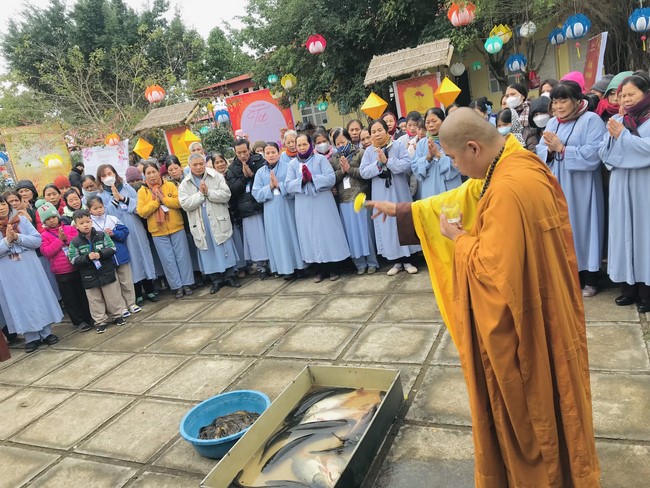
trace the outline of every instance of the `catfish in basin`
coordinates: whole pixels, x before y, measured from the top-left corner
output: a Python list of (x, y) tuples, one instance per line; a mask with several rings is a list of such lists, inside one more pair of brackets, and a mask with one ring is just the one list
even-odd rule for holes
[(319, 389), (311, 393), (302, 399), (299, 405), (290, 412), (287, 418), (294, 418), (302, 416), (305, 412), (311, 408), (316, 404), (330, 397), (350, 393), (356, 390), (352, 388), (326, 388), (322, 389)]

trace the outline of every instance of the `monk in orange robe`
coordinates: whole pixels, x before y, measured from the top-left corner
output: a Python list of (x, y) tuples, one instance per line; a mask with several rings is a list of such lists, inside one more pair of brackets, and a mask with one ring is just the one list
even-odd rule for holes
[[(411, 204), (367, 202), (380, 215), (397, 216), (402, 244), (422, 243), (439, 305), (458, 351), (469, 395), (475, 452), (475, 483), (478, 488), (598, 488), (600, 475), (593, 429), (585, 320), (567, 204), (559, 184), (543, 162), (512, 138), (501, 137), (496, 128), (469, 109), (458, 109), (446, 119), (440, 130), (441, 147), (459, 169), (471, 179), (456, 190)], [(441, 212), (441, 204), (450, 199), (460, 200), (464, 223), (451, 224)]]

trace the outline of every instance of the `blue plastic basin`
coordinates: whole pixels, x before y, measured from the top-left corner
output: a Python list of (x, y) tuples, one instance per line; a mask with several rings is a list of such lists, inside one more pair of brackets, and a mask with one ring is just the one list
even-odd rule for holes
[(199, 454), (205, 457), (216, 459), (223, 457), (236, 442), (249, 428), (235, 434), (218, 439), (210, 440), (199, 440), (199, 432), (201, 428), (213, 422), (215, 418), (233, 413), (239, 410), (243, 410), (261, 414), (268, 408), (271, 403), (269, 399), (264, 393), (250, 390), (240, 390), (221, 394), (204, 401), (191, 409), (182, 419), (180, 425), (180, 435), (192, 445)]

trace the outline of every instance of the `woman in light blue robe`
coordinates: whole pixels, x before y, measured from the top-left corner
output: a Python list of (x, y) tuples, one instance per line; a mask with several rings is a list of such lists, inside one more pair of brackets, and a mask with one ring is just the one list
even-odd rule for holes
[[(58, 338), (52, 333), (51, 324), (60, 322), (63, 317), (62, 311), (49, 283), (35, 250), (41, 246), (42, 238), (28, 220), (21, 216), (14, 220), (15, 214), (9, 214), (9, 206), (4, 197), (0, 196), (0, 219), (8, 219), (7, 227), (3, 233), (0, 229), (0, 305), (9, 332), (24, 335), (26, 352), (34, 352), (42, 342), (50, 345), (58, 342)], [(9, 225), (13, 228), (12, 220), (17, 223), (17, 239), (9, 244), (7, 237)]]
[[(278, 145), (270, 142), (264, 147), (264, 155), (267, 165), (259, 169), (256, 173), (252, 193), (254, 198), (264, 205), (264, 225), (271, 270), (290, 279), (294, 278), (297, 273), (306, 267), (302, 257), (296, 224), (294, 202), (293, 198), (287, 198), (287, 190), (285, 180), (289, 163), (281, 161)], [(273, 172), (278, 186), (271, 188), (271, 172)]]
[(556, 116), (550, 120), (537, 148), (537, 155), (547, 163), (563, 189), (567, 201), (570, 220), (573, 232), (574, 244), (577, 257), (583, 296), (590, 297), (597, 293), (597, 274), (601, 265), (604, 234), (604, 199), (600, 157), (598, 151), (606, 129), (604, 124), (598, 115), (587, 111), (587, 104), (577, 83), (569, 81), (563, 81), (555, 87), (551, 93), (552, 107)]
[(609, 229), (608, 252), (608, 274), (613, 282), (622, 283), (622, 295), (615, 299), (617, 305), (629, 305), (636, 302), (639, 313), (650, 313), (650, 108), (650, 83), (642, 76), (637, 75), (625, 80), (622, 84), (620, 100), (627, 113), (626, 119), (620, 116), (613, 116), (607, 124), (608, 131), (600, 148), (600, 157), (611, 172), (609, 191)]
[[(456, 188), (462, 184), (460, 172), (454, 167), (450, 158), (445, 155), (438, 141), (438, 131), (445, 118), (445, 113), (440, 109), (435, 107), (428, 110), (425, 115), (425, 126), (427, 130), (427, 136), (418, 142), (415, 154), (411, 162), (411, 169), (418, 181), (418, 188), (416, 194), (416, 199), (424, 199)], [(433, 144), (432, 149), (429, 144)]]
[(292, 160), (287, 171), (285, 182), (285, 188), (288, 194), (295, 195), (295, 219), (303, 262), (317, 264), (317, 274), (313, 281), (320, 282), (327, 273), (332, 281), (340, 278), (332, 265), (349, 257), (350, 253), (337, 207), (331, 190), (335, 183), (335, 176), (333, 168), (325, 157), (314, 153), (313, 142), (308, 134), (300, 134), (297, 139), (298, 157)]
[[(123, 182), (112, 165), (100, 165), (97, 171), (97, 181), (101, 183), (101, 190), (98, 196), (102, 198), (107, 213), (116, 217), (129, 229), (129, 237), (126, 242), (131, 260), (132, 278), (135, 284), (145, 279), (154, 280), (157, 276), (155, 266), (147, 234), (140, 218), (136, 213), (137, 203), (137, 193), (131, 186)], [(113, 189), (114, 187), (120, 196), (119, 202), (114, 198)]]
[[(372, 122), (369, 127), (373, 143), (364, 153), (361, 163), (360, 170), (361, 176), (366, 179), (371, 179), (372, 200), (384, 200), (394, 202), (412, 202), (412, 197), (409, 185), (408, 176), (411, 170), (411, 159), (405, 146), (399, 141), (389, 141), (388, 130), (386, 123), (380, 119)], [(397, 222), (395, 217), (389, 217), (385, 219), (375, 219), (374, 223), (377, 252), (388, 260), (393, 262), (393, 266), (388, 272), (389, 277), (395, 275), (403, 268), (411, 274), (417, 273), (417, 268), (411, 264), (409, 259), (412, 254), (421, 250), (420, 246), (400, 246), (397, 228)]]

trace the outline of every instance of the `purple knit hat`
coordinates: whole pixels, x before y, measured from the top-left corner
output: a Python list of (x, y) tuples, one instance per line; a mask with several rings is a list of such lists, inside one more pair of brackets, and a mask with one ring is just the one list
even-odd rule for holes
[(139, 169), (134, 166), (130, 166), (126, 169), (125, 176), (126, 182), (129, 183), (139, 180), (143, 180), (142, 174), (139, 170)]

